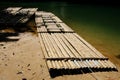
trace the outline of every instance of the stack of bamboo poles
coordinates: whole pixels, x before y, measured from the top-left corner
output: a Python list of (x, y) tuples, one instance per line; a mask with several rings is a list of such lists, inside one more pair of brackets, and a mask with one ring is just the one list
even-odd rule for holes
[(1, 11), (0, 12), (0, 24), (6, 24), (6, 22), (10, 21), (10, 19), (14, 18), (12, 17), (16, 15), (17, 11), (18, 11), (22, 8), (20, 7), (8, 7), (8, 8)]
[(12, 14), (15, 15), (17, 11), (18, 11), (23, 7), (8, 7), (8, 8), (3, 11), (10, 13), (8, 14)]
[(24, 24), (30, 19), (33, 14), (34, 16), (34, 14), (37, 10), (39, 8), (29, 8), (15, 7), (8, 7), (8, 8), (1, 11), (0, 14), (0, 24), (3, 25), (13, 25), (20, 24)]
[(25, 23), (29, 20), (32, 15), (34, 15), (34, 14), (37, 10), (39, 8), (25, 8), (21, 9), (17, 14), (20, 15), (21, 13), (21, 16), (19, 20), (16, 22), (19, 23), (22, 24), (20, 23)]
[(86, 68), (93, 69), (91, 68), (100, 69), (116, 69), (116, 67), (108, 58), (103, 55), (97, 50), (92, 46), (76, 33), (69, 27), (64, 23), (58, 17), (53, 14), (49, 12), (38, 11), (37, 13), (36, 11), (36, 15), (35, 19), (37, 28), (38, 35), (40, 40), (41, 47), (44, 54), (45, 59), (48, 66), (49, 70), (62, 70), (60, 69), (67, 70), (82, 69)]

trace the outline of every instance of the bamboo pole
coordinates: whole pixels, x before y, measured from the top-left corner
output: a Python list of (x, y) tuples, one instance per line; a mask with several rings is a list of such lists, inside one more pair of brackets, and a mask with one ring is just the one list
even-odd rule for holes
[(51, 68), (52, 70), (53, 68), (52, 64), (50, 60), (47, 60), (47, 64), (50, 71)]
[(39, 33), (38, 32), (39, 39), (41, 46), (41, 48), (45, 57), (45, 58), (49, 58), (51, 56), (49, 56), (45, 47), (45, 43), (43, 41), (42, 35)]
[(53, 49), (46, 35), (49, 33), (43, 33), (44, 38), (46, 42), (45, 42), (47, 45), (48, 50), (49, 49), (51, 57), (55, 58), (56, 57), (52, 49)]
[(52, 57), (51, 52), (46, 41), (44, 37), (44, 33), (41, 33), (41, 34), (43, 41), (44, 44), (48, 55), (50, 56), (48, 57)]
[(54, 34), (55, 33), (51, 33), (52, 36), (57, 43), (61, 51), (64, 56), (65, 57), (69, 57), (69, 55), (65, 54), (66, 52), (63, 47), (57, 39)]
[(97, 54), (95, 55), (98, 55), (100, 57), (105, 58), (102, 54), (91, 45), (87, 42), (81, 37), (77, 34), (76, 33), (72, 33), (79, 39), (81, 40), (79, 41), (81, 41), (89, 48), (95, 53)]
[(70, 44), (65, 38), (63, 35), (65, 34), (62, 33), (60, 34), (58, 34), (61, 39), (62, 39), (64, 43), (69, 49), (71, 51), (75, 58), (80, 58), (82, 57), (78, 54), (77, 50), (76, 52), (75, 50), (72, 46), (71, 44), (70, 46)]
[(65, 50), (67, 55), (71, 56), (69, 57), (74, 57), (74, 56), (71, 52), (69, 48), (67, 47), (63, 41), (63, 39), (62, 41), (59, 35), (59, 33), (55, 33), (54, 35), (55, 35)]

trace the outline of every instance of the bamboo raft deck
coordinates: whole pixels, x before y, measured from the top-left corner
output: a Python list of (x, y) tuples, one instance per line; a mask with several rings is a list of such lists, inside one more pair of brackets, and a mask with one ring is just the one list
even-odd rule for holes
[(8, 8), (3, 10), (2, 12), (1, 10), (0, 17), (0, 25), (4, 25), (2, 26), (9, 25), (13, 25), (11, 26), (18, 24), (23, 24), (27, 23), (27, 22), (31, 17), (32, 16), (33, 16), (35, 12), (36, 12), (38, 8), (29, 8), (15, 7), (8, 7)]
[(86, 69), (84, 68), (92, 69), (94, 69), (92, 68), (100, 70), (103, 69), (108, 69), (112, 70), (117, 69), (115, 65), (106, 57), (103, 55), (91, 45), (87, 42), (81, 37), (76, 33), (68, 26), (61, 20), (56, 16), (53, 14), (49, 12), (37, 11), (35, 14), (35, 20), (37, 28), (38, 35), (40, 40), (41, 47), (45, 58), (46, 60), (47, 65), (50, 72), (53, 70), (53, 71), (58, 70), (69, 70), (69, 71), (78, 69)]

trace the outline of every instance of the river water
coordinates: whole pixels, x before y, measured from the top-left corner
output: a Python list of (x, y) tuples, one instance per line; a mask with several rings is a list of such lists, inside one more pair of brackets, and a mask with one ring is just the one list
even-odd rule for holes
[(30, 2), (22, 3), (24, 2), (14, 3), (6, 2), (2, 2), (1, 4), (0, 2), (1, 7), (17, 6), (28, 7), (38, 7), (39, 9), (39, 10), (52, 12), (53, 13), (57, 16), (59, 17), (76, 32), (87, 41), (94, 46), (98, 50), (104, 54), (110, 54), (115, 56), (120, 59), (120, 24), (120, 8), (118, 7), (107, 6), (99, 5), (88, 5), (70, 3), (62, 2)]

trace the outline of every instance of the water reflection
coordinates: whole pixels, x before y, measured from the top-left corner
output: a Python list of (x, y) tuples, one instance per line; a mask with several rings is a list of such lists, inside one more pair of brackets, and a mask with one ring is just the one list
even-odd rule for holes
[(60, 8), (60, 15), (64, 18), (65, 18), (66, 12), (65, 13), (66, 9), (65, 7), (67, 7), (67, 4), (65, 3), (63, 3)]
[(58, 16), (63, 17), (61, 18), (65, 18), (66, 12), (66, 11), (67, 7), (66, 9), (67, 3), (63, 2), (65, 3), (58, 2), (54, 3), (56, 2), (50, 2), (49, 8), (49, 12), (50, 11), (57, 15)]

